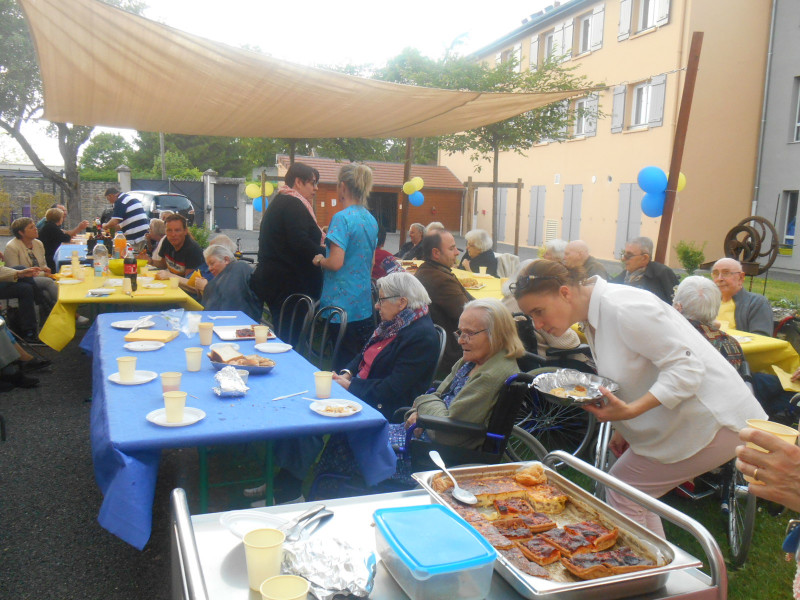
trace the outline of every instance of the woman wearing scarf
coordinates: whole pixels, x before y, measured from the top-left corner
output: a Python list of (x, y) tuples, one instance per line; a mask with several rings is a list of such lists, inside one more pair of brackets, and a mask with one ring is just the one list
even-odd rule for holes
[(324, 250), (322, 245), (323, 234), (316, 220), (311, 202), (318, 184), (318, 173), (307, 165), (297, 162), (291, 165), (285, 176), (285, 183), (270, 202), (262, 218), (259, 237), (258, 264), (251, 280), (251, 287), (259, 299), (267, 303), (276, 324), (283, 301), (289, 296), (296, 293), (306, 294), (315, 300), (319, 299), (322, 288), (322, 272), (312, 264), (312, 259)]
[(380, 411), (389, 419), (397, 408), (410, 405), (413, 399), (427, 389), (433, 377), (439, 351), (439, 339), (428, 311), (429, 297), (424, 287), (413, 275), (405, 272), (394, 272), (377, 281), (379, 297), (376, 307), (379, 311), (382, 320), (359, 355), (354, 358), (334, 379), (353, 394)]

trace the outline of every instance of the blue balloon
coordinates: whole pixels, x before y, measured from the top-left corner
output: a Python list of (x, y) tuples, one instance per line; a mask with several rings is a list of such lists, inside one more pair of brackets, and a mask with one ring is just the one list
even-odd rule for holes
[[(268, 202), (268, 198), (262, 197), (264, 196), (260, 196), (253, 199), (253, 204), (254, 210), (259, 211), (266, 209)], [(263, 203), (263, 208), (261, 207)]]
[(641, 205), (642, 212), (649, 217), (660, 217), (663, 212), (665, 200), (665, 192), (657, 193), (649, 193), (645, 194), (642, 200)]
[(421, 206), (424, 201), (424, 195), (419, 191), (414, 191), (409, 197), (409, 202), (414, 206)]
[(654, 166), (649, 166), (640, 170), (637, 180), (640, 187), (645, 193), (661, 193), (666, 191), (668, 182), (667, 176), (662, 169)]

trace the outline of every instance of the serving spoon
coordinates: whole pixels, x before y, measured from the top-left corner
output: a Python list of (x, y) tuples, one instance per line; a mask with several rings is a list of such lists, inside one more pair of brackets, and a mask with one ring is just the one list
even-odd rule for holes
[(437, 450), (433, 450), (428, 453), (432, 461), (450, 478), (453, 483), (453, 487), (452, 494), (455, 499), (463, 503), (473, 505), (478, 503), (476, 496), (472, 493), (460, 487), (453, 476), (446, 467), (443, 460)]

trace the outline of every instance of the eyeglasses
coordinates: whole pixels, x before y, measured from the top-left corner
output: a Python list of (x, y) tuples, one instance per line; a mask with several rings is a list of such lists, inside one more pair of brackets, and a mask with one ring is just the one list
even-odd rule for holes
[(640, 256), (647, 255), (647, 253), (643, 253), (635, 254), (628, 252), (627, 252), (623, 254), (623, 260), (627, 261), (628, 260), (635, 257)]
[(377, 301), (379, 303), (377, 304), (382, 304), (386, 300), (398, 298), (402, 298), (402, 296), (398, 295), (392, 295), (394, 296), (379, 297)]
[(741, 271), (719, 270), (712, 270), (712, 278), (719, 278), (717, 277), (727, 278), (732, 275), (736, 275), (743, 272)]
[(470, 342), (473, 336), (477, 335), (483, 332), (488, 331), (488, 329), (485, 329), (474, 332), (468, 332), (458, 329), (452, 333), (456, 338), (459, 342), (463, 336), (467, 342)]
[(536, 282), (546, 281), (550, 280), (558, 282), (561, 286), (561, 281), (559, 277), (553, 276), (545, 276), (523, 275), (518, 278), (516, 282), (509, 285), (509, 290), (513, 293), (518, 291), (523, 292), (529, 289), (532, 290)]

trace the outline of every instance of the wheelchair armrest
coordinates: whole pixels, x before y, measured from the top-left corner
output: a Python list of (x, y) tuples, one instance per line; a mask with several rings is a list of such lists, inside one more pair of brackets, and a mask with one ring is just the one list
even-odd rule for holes
[(584, 354), (587, 356), (591, 357), (591, 350), (588, 344), (581, 344), (573, 348), (568, 349), (554, 348), (548, 348), (546, 355), (549, 357), (567, 357), (574, 354)]
[(422, 428), (453, 433), (461, 433), (484, 434), (487, 432), (487, 427), (483, 424), (457, 420), (446, 417), (427, 415), (418, 415), (417, 420), (417, 425)]
[(389, 422), (395, 424), (404, 422), (405, 418), (405, 414), (413, 407), (400, 407), (394, 411), (391, 418)]

